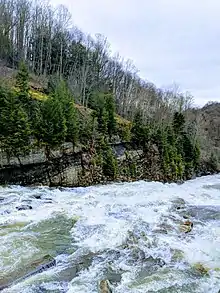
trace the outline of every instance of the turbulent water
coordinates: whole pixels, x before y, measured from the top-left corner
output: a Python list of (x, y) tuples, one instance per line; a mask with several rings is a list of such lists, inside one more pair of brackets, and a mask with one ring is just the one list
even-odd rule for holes
[[(199, 292), (218, 293), (220, 289), (220, 174), (192, 180), (181, 185), (150, 182), (141, 182), (117, 184), (85, 188), (61, 189), (51, 189), (43, 187), (35, 188), (26, 188), (14, 186), (0, 188), (0, 285), (7, 283), (15, 282), (9, 287), (1, 292), (46, 293), (52, 292), (85, 293), (98, 292), (98, 281), (105, 279), (109, 279), (114, 293), (145, 292), (176, 293), (181, 292), (194, 293)], [(56, 265), (44, 271), (23, 279), (17, 280), (27, 274), (36, 262), (48, 256), (56, 260)], [(194, 224), (191, 232), (185, 234), (179, 229), (187, 217)], [(19, 210), (23, 204), (33, 207), (27, 210)]]

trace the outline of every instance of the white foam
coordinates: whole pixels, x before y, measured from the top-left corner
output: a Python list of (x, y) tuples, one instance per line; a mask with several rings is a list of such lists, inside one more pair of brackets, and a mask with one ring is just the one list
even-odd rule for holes
[[(2, 205), (0, 210), (7, 209), (12, 213), (0, 215), (0, 224), (23, 222), (29, 225), (34, 225), (57, 214), (62, 214), (72, 219), (75, 215), (79, 216), (79, 220), (76, 225), (71, 231), (74, 245), (95, 253), (101, 253), (109, 249), (114, 250), (125, 242), (128, 235), (128, 231), (143, 232), (152, 245), (148, 247), (145, 240), (139, 239), (136, 245), (146, 253), (154, 257), (159, 257), (169, 263), (171, 259), (171, 249), (178, 249), (184, 252), (184, 261), (190, 265), (200, 262), (212, 269), (220, 267), (220, 231), (217, 223), (208, 222), (194, 227), (193, 234), (180, 236), (177, 228), (177, 224), (168, 218), (167, 222), (173, 225), (174, 231), (167, 235), (161, 234), (154, 235), (152, 231), (159, 223), (170, 215), (170, 208), (174, 198), (183, 198), (189, 205), (220, 205), (220, 191), (218, 187), (220, 180), (220, 175), (199, 178), (186, 182), (182, 185), (140, 181), (132, 183), (115, 184), (85, 188), (63, 189), (51, 189), (42, 187), (33, 189), (14, 186), (0, 189), (0, 195), (4, 197), (6, 204)], [(68, 292), (90, 292), (97, 292), (97, 282), (101, 276), (103, 268), (107, 264), (108, 260), (94, 263), (89, 269), (84, 271), (70, 282)], [(129, 285), (140, 268), (138, 264), (128, 265), (125, 258), (112, 261), (114, 266), (128, 271), (123, 275), (121, 284), (115, 292), (148, 292), (142, 287), (130, 289)], [(201, 280), (201, 290), (209, 288), (208, 292), (212, 292), (211, 281), (220, 286), (220, 274), (216, 273), (209, 280), (205, 286)], [(172, 282), (172, 277), (168, 277), (166, 285), (164, 280), (157, 283), (151, 282), (148, 289), (153, 290), (169, 287)], [(0, 245), (12, 245), (18, 236), (11, 233), (0, 239)], [(15, 208), (17, 204), (21, 204), (24, 199), (31, 200), (32, 210), (18, 211)], [(14, 251), (14, 256), (18, 259), (30, 248), (24, 245)], [(183, 285), (186, 279), (180, 276), (174, 281)], [(34, 199), (34, 194), (42, 195), (42, 200)], [(52, 203), (45, 203), (44, 198), (52, 198)], [(4, 262), (0, 262), (0, 270), (4, 270)], [(4, 248), (0, 253), (0, 258), (4, 256)]]

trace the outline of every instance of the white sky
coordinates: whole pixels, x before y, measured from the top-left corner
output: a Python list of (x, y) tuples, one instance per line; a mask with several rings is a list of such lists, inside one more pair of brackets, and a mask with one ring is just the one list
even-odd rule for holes
[(202, 105), (211, 100), (220, 101), (220, 0), (62, 0), (50, 0), (53, 5), (62, 4), (68, 7), (73, 17), (73, 23), (86, 33), (94, 34), (99, 33), (105, 35), (110, 43), (113, 52), (119, 52), (122, 57), (132, 59), (135, 65), (140, 70), (140, 76), (154, 83), (160, 87), (168, 86), (175, 82), (180, 86), (181, 91), (190, 91), (194, 97), (196, 105)]

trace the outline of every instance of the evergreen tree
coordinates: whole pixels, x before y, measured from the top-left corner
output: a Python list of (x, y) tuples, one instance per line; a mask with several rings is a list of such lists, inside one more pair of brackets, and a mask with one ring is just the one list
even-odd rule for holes
[(173, 127), (174, 131), (176, 134), (180, 134), (183, 130), (185, 125), (185, 119), (183, 114), (178, 112), (176, 112), (174, 113), (173, 122)]
[(212, 152), (211, 153), (211, 154), (208, 161), (208, 166), (212, 171), (216, 171), (218, 170), (219, 172), (218, 167), (218, 158), (216, 154)]
[(106, 145), (105, 150), (103, 152), (103, 174), (108, 177), (112, 178), (110, 179), (115, 179), (117, 174), (117, 161), (110, 146)]
[(16, 76), (16, 87), (18, 90), (18, 97), (20, 101), (25, 107), (29, 105), (30, 101), (29, 90), (29, 74), (26, 66), (24, 62), (21, 62), (19, 66), (19, 70)]
[(142, 117), (140, 111), (138, 111), (135, 115), (133, 122), (132, 128), (131, 131), (133, 139), (133, 141), (136, 145), (145, 147), (145, 145), (149, 137), (149, 130), (147, 126), (143, 125)]
[(107, 113), (105, 109), (106, 108), (100, 108), (97, 112), (97, 117), (98, 127), (98, 131), (103, 134), (106, 134), (107, 132), (108, 127), (107, 122), (108, 118)]
[(8, 93), (7, 97), (5, 97), (4, 104), (2, 108), (1, 106), (0, 113), (0, 118), (1, 140), (1, 146), (6, 152), (8, 157), (14, 156), (18, 158), (20, 163), (20, 156), (28, 154), (30, 147), (30, 136), (31, 132), (27, 114), (19, 102), (16, 98), (12, 93)]
[(182, 137), (182, 142), (184, 154), (184, 161), (187, 163), (194, 163), (194, 158), (195, 160), (194, 153), (194, 148), (192, 143), (189, 137), (185, 132)]
[(197, 141), (196, 142), (194, 148), (194, 165), (197, 170), (199, 164), (201, 152), (200, 149), (200, 147)]
[(103, 93), (93, 93), (91, 99), (91, 108), (94, 109), (97, 117), (98, 127), (98, 132), (105, 135), (108, 131), (108, 113), (106, 110), (105, 98), (105, 94)]
[(66, 140), (73, 143), (73, 145), (75, 145), (77, 141), (78, 137), (78, 130), (77, 115), (75, 107), (73, 98), (65, 82), (66, 81), (61, 80), (55, 90), (54, 95), (57, 100), (61, 103), (63, 112), (66, 122), (67, 131), (66, 136)]
[[(40, 142), (46, 145), (46, 149), (48, 153), (50, 148), (54, 148), (59, 146), (65, 141), (66, 133), (67, 133), (66, 120), (63, 112), (62, 105), (59, 101), (59, 100), (51, 96), (46, 100), (46, 101), (42, 103), (40, 108), (38, 121), (36, 127), (36, 136), (39, 141)], [(46, 154), (49, 156), (49, 153)]]

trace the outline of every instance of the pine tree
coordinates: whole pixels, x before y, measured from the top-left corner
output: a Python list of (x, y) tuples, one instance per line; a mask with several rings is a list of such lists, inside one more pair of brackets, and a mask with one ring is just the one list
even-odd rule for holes
[(75, 107), (74, 100), (66, 84), (63, 80), (61, 80), (55, 90), (54, 95), (54, 96), (61, 104), (63, 112), (66, 122), (67, 131), (66, 136), (66, 140), (73, 143), (74, 147), (77, 142), (78, 136), (78, 126), (77, 115)]
[(28, 154), (30, 147), (30, 136), (31, 132), (28, 117), (25, 111), (19, 102), (16, 98), (12, 93), (8, 93), (8, 95), (4, 101), (4, 106), (0, 110), (0, 117), (1, 139), (1, 145), (2, 149), (4, 149), (7, 154), (9, 158), (13, 156), (17, 157), (20, 163), (20, 156)]
[(107, 113), (105, 109), (106, 108), (102, 108), (98, 110), (97, 113), (98, 130), (100, 133), (105, 134), (107, 133), (108, 127), (107, 122), (108, 118)]
[(117, 161), (110, 146), (108, 146), (106, 145), (105, 151), (103, 153), (103, 174), (108, 177), (112, 178), (110, 179), (115, 179), (117, 175)]
[(29, 74), (26, 66), (24, 62), (21, 62), (19, 66), (19, 70), (16, 77), (16, 87), (18, 90), (18, 97), (21, 103), (26, 107), (28, 106), (30, 102), (29, 89)]
[(36, 126), (36, 136), (39, 141), (40, 142), (46, 145), (47, 152), (48, 152), (50, 148), (54, 148), (61, 145), (65, 140), (66, 134), (67, 133), (66, 120), (63, 112), (62, 105), (57, 99), (51, 96), (44, 102), (43, 102), (40, 108), (38, 122)]
[(185, 125), (185, 119), (183, 114), (178, 112), (176, 112), (174, 113), (173, 122), (173, 127), (174, 131), (176, 134), (180, 134), (183, 130)]
[(201, 152), (200, 147), (198, 141), (196, 141), (194, 148), (194, 165), (197, 170), (199, 164)]
[(133, 124), (131, 131), (133, 138), (133, 142), (134, 140), (135, 144), (139, 145), (139, 146), (143, 144), (145, 137), (144, 139), (144, 134), (142, 118), (140, 111), (137, 111), (134, 117)]
[(106, 135), (108, 131), (108, 113), (105, 106), (105, 94), (103, 93), (93, 93), (91, 99), (91, 108), (95, 110), (96, 115), (98, 124), (98, 126), (97, 128), (99, 133)]

